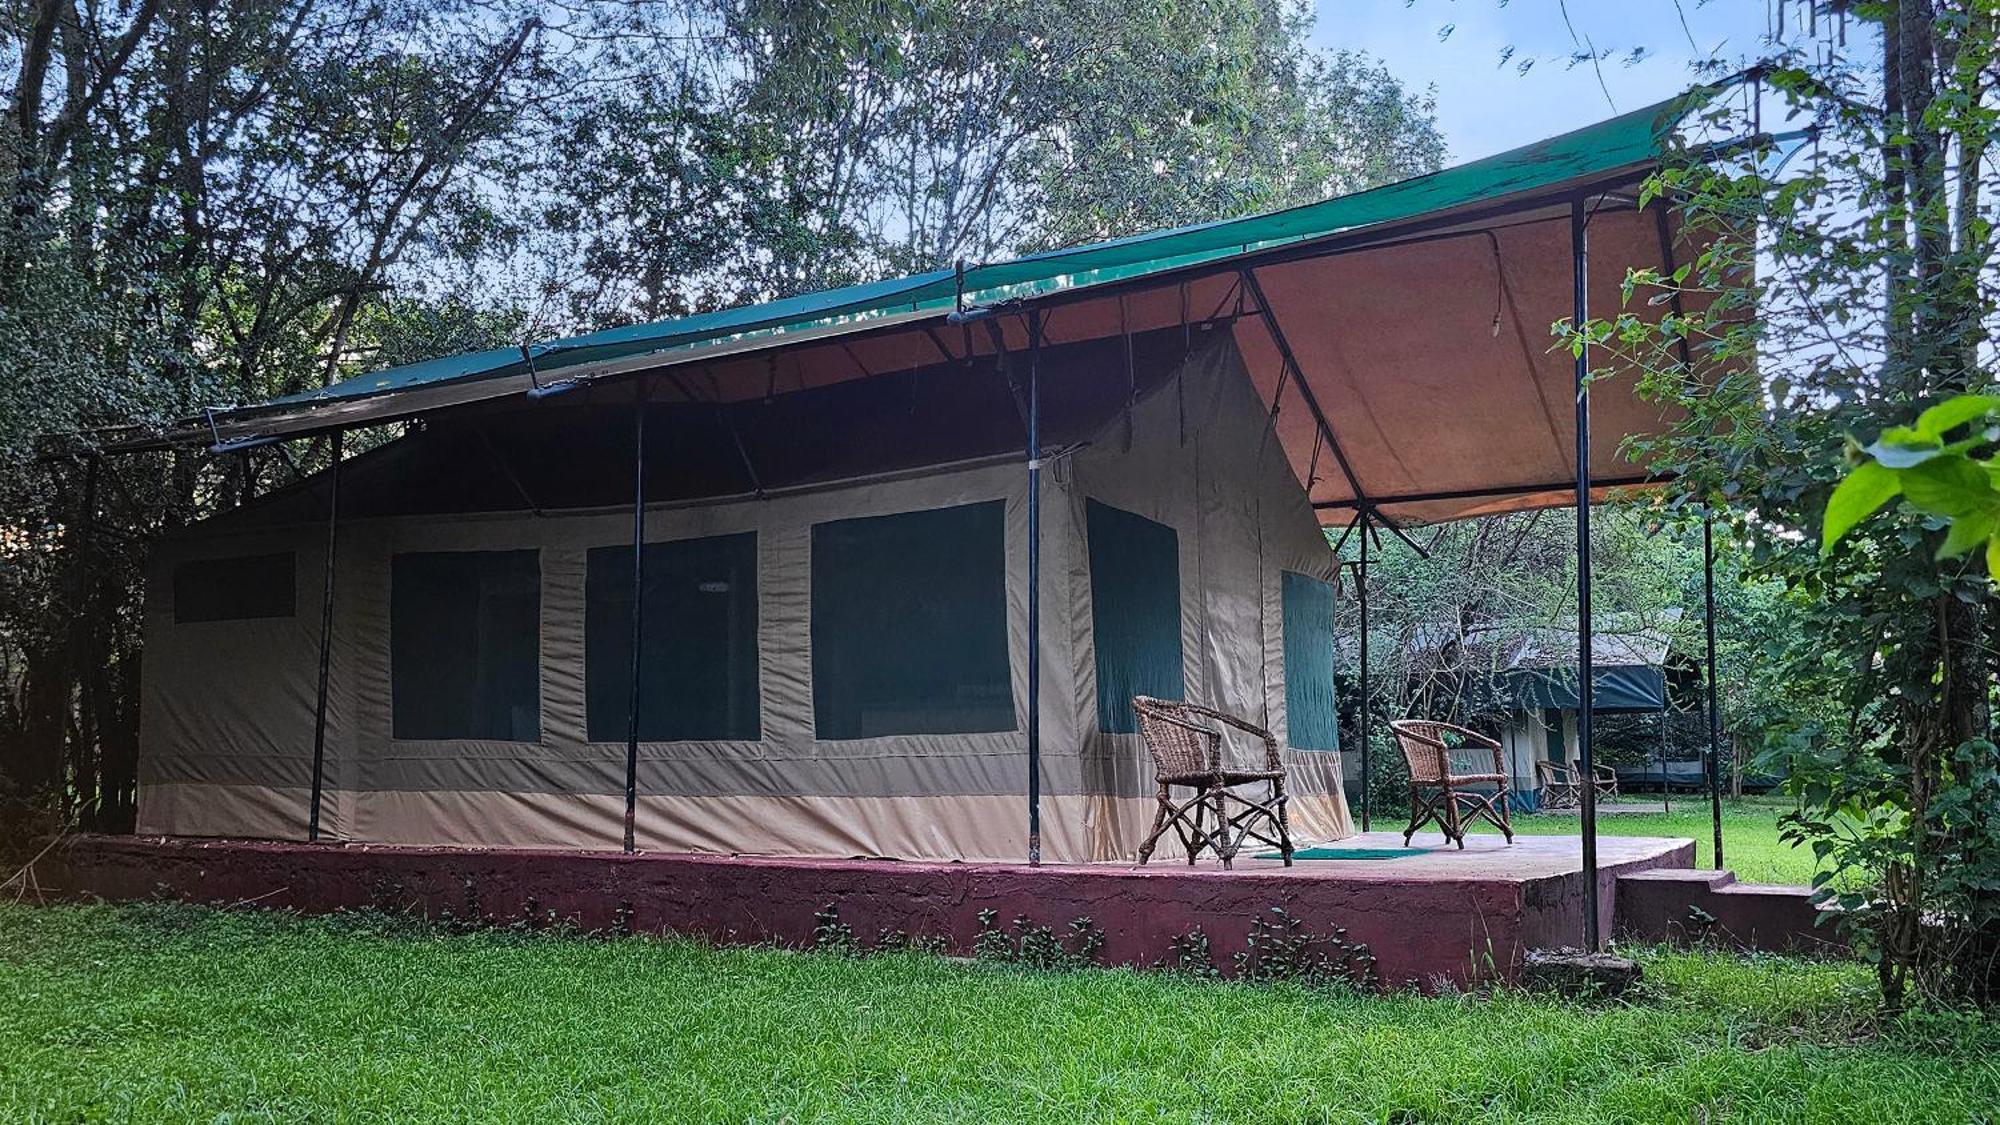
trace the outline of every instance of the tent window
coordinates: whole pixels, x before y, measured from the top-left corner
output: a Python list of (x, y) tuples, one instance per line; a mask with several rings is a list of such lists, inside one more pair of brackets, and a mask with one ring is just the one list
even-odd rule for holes
[(539, 740), (539, 559), (536, 550), (517, 551), (405, 553), (392, 558), (391, 621), (391, 687), (394, 737), (398, 739), (477, 739), (503, 741)]
[(1334, 591), (1330, 583), (1285, 570), (1281, 578), (1288, 740), (1293, 749), (1330, 751), (1339, 750), (1337, 699), (1335, 685)]
[(173, 574), (174, 619), (177, 624), (234, 620), (293, 617), (296, 604), (295, 557), (291, 552), (265, 555), (193, 560), (176, 564)]
[[(648, 544), (644, 549), (639, 736), (644, 741), (751, 740), (760, 739), (757, 574), (757, 540), (755, 532)], [(627, 738), (630, 689), (632, 551), (629, 545), (594, 548), (587, 555), (585, 628), (587, 729), (591, 741), (622, 742)]]
[(1086, 511), (1099, 727), (1106, 733), (1132, 733), (1138, 728), (1131, 701), (1135, 694), (1177, 700), (1185, 697), (1177, 534), (1173, 528), (1089, 499)]
[(992, 501), (925, 511), (818, 523), (812, 528), (810, 637), (816, 736), (827, 741), (891, 735), (990, 732), (1016, 729), (1007, 639), (1004, 501)]

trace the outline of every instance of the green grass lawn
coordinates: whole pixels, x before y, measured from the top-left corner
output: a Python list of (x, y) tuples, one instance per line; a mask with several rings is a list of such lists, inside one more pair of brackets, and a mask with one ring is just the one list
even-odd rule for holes
[(0, 907), (0, 1121), (856, 1121), (1830, 1121), (1959, 1122), (1992, 1118), (2000, 1099), (2000, 1026), (1965, 1018), (1874, 1022), (1867, 969), (1855, 964), (1648, 953), (1649, 993), (1634, 1002), (1573, 1004), (1511, 992), (1434, 998), (1227, 984), (1109, 969), (1044, 973), (909, 953), (861, 959), (650, 939), (602, 941), (508, 932), (463, 934), (365, 916), (316, 920), (180, 906), (38, 908)]
[[(1725, 864), (1744, 882), (1809, 884), (1816, 864), (1809, 849), (1796, 848), (1778, 839), (1777, 818), (1794, 806), (1787, 799), (1775, 797), (1753, 797), (1722, 802)], [(1675, 796), (1669, 813), (1606, 813), (1598, 818), (1599, 835), (1687, 837), (1696, 841), (1698, 867), (1710, 866), (1713, 847), (1712, 809), (1705, 798)], [(1574, 813), (1519, 815), (1513, 821), (1518, 832), (1546, 835), (1579, 833), (1580, 817)], [(1641, 795), (1628, 800), (1645, 801), (1657, 807), (1659, 797)]]

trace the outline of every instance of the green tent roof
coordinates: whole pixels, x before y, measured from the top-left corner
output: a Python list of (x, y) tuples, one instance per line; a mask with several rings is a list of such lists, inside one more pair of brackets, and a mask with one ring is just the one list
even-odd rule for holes
[[(1637, 171), (1657, 162), (1688, 98), (1684, 95), (1579, 130), (1473, 162), (1355, 194), (1254, 216), (1166, 230), (965, 269), (962, 299), (971, 306), (1121, 281), (1408, 220), (1473, 204)], [(612, 329), (533, 345), (528, 348), (537, 378), (560, 381), (568, 368), (766, 336), (775, 347), (792, 335), (901, 314), (947, 311), (961, 299), (960, 278), (954, 271), (935, 271), (671, 320)], [(501, 348), (448, 356), (362, 375), (322, 389), (273, 400), (245, 412), (356, 400), (412, 390), (528, 374), (522, 348)]]

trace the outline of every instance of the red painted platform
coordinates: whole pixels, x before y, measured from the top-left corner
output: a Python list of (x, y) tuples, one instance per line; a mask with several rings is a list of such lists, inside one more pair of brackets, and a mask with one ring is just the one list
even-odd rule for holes
[[(113, 900), (171, 898), (319, 912), (364, 907), (501, 924), (564, 922), (589, 930), (679, 931), (718, 941), (807, 945), (817, 914), (829, 905), (862, 941), (888, 931), (939, 939), (953, 952), (970, 953), (985, 910), (1007, 923), (1019, 916), (1060, 931), (1087, 916), (1103, 933), (1102, 961), (1151, 967), (1168, 959), (1172, 941), (1199, 927), (1225, 972), (1256, 918), (1279, 906), (1316, 933), (1342, 928), (1373, 952), (1380, 985), (1434, 987), (1513, 975), (1526, 951), (1581, 942), (1585, 886), (1577, 837), (1471, 837), (1461, 852), (1432, 834), (1415, 838), (1426, 854), (1382, 860), (1301, 860), (1288, 870), (1274, 860), (1241, 859), (1232, 872), (1213, 864), (1043, 866), (539, 850), (483, 850), (96, 836), (80, 837), (42, 860), (37, 875), (43, 888)], [(1693, 865), (1689, 840), (1606, 837), (1599, 841), (1599, 906), (1602, 931), (1611, 934), (1619, 874)], [(1340, 842), (1343, 847), (1400, 847), (1399, 834), (1374, 832)]]

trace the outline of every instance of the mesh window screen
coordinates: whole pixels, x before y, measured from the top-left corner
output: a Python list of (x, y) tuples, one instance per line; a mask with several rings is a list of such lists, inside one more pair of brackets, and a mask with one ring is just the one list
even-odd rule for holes
[[(745, 533), (650, 544), (644, 546), (639, 734), (644, 741), (753, 740), (760, 738), (756, 534)], [(627, 736), (630, 687), (632, 551), (629, 545), (591, 549), (588, 554), (586, 588), (586, 688), (588, 736), (592, 741), (623, 742)]]
[(398, 554), (392, 558), (391, 623), (391, 685), (394, 738), (400, 739), (472, 739), (533, 742), (539, 740), (539, 559), (536, 550), (484, 552), (433, 552)]
[(989, 732), (1016, 729), (1007, 643), (1004, 502), (994, 501), (919, 512), (819, 523), (811, 531), (811, 647), (816, 736), (827, 741), (888, 735)]
[(1133, 733), (1137, 727), (1131, 700), (1135, 694), (1175, 700), (1185, 696), (1177, 535), (1173, 528), (1089, 499), (1086, 510), (1099, 726), (1106, 733)]
[(196, 560), (176, 564), (173, 573), (173, 602), (175, 623), (187, 623), (294, 616), (296, 603), (295, 556), (291, 553)]
[(1282, 607), (1289, 746), (1295, 749), (1333, 751), (1339, 748), (1335, 669), (1334, 594), (1332, 584), (1287, 570), (1282, 573)]

